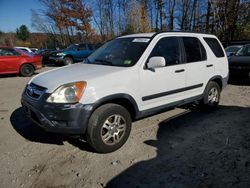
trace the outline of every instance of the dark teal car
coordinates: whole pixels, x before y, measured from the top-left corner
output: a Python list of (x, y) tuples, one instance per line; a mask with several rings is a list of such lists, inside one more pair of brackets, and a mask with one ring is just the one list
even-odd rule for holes
[(95, 49), (95, 45), (91, 44), (72, 44), (67, 48), (63, 50), (55, 51), (50, 54), (49, 59), (51, 62), (59, 65), (67, 65), (82, 61), (90, 55)]

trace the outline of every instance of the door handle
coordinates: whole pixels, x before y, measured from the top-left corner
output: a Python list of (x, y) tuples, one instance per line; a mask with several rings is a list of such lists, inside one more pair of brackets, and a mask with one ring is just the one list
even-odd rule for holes
[(175, 70), (175, 73), (178, 73), (186, 71), (183, 69), (178, 69), (180, 70)]
[(206, 67), (212, 67), (214, 65), (212, 64), (208, 64), (210, 65), (206, 65)]

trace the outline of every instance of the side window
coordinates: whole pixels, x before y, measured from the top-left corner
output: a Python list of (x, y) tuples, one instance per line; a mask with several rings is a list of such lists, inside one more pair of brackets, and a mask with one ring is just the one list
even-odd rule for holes
[(18, 48), (21, 50), (26, 52), (30, 52), (26, 49), (24, 48)]
[(80, 44), (78, 47), (79, 50), (87, 50), (86, 45), (87, 44)]
[(221, 47), (221, 46), (216, 38), (214, 38), (204, 37), (204, 39), (210, 48), (213, 52), (216, 57), (224, 57), (225, 55)]
[(180, 63), (180, 55), (178, 38), (174, 37), (167, 37), (159, 40), (152, 51), (149, 57), (160, 56), (164, 57), (166, 62), (166, 66), (173, 65)]
[(246, 46), (246, 50), (244, 52), (244, 56), (250, 56), (250, 46)]
[(94, 50), (93, 47), (93, 45), (92, 44), (88, 44), (88, 49), (90, 50)]
[(194, 62), (203, 61), (207, 59), (206, 53), (205, 49), (201, 43), (198, 38), (192, 37), (183, 37), (183, 42), (186, 54), (186, 61), (187, 63)]
[(19, 53), (18, 53), (14, 50), (13, 49), (9, 49), (1, 48), (0, 51), (0, 56), (12, 56), (19, 55)]

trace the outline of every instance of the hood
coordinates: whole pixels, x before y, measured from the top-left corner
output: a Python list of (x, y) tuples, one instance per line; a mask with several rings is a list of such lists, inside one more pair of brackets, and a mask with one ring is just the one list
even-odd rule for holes
[(53, 50), (55, 51), (51, 51), (50, 54), (52, 54), (61, 53), (65, 51), (63, 50)]
[(49, 93), (53, 92), (55, 89), (64, 84), (70, 83), (78, 81), (89, 81), (96, 78), (105, 76), (106, 75), (115, 73), (126, 69), (126, 67), (107, 66), (103, 65), (87, 64), (82, 63), (79, 63), (59, 68), (48, 71), (40, 74), (31, 79), (29, 83), (33, 83), (40, 86), (47, 88)]

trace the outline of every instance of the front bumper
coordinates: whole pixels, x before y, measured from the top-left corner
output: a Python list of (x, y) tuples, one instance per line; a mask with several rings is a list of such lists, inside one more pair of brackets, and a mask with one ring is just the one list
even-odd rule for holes
[(50, 95), (45, 93), (39, 100), (32, 99), (25, 91), (22, 95), (21, 103), (26, 114), (30, 117), (32, 121), (45, 130), (49, 132), (68, 134), (84, 134), (87, 128), (89, 118), (91, 114), (93, 109), (93, 105), (85, 105), (80, 103), (72, 104), (59, 104), (47, 103), (46, 100), (48, 97)]
[(50, 56), (49, 59), (51, 62), (62, 63), (63, 63), (64, 59), (64, 56), (60, 56), (56, 57), (54, 56)]

